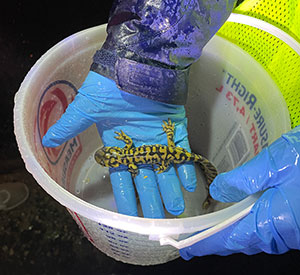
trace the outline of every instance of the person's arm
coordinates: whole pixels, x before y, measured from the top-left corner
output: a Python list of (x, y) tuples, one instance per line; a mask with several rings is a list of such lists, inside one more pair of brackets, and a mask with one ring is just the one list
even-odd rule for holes
[[(169, 1), (161, 0), (125, 0), (115, 1), (107, 28), (108, 36), (102, 48), (95, 53), (91, 70), (82, 87), (78, 90), (78, 94), (59, 121), (49, 129), (43, 140), (44, 146), (53, 147), (61, 144), (96, 123), (102, 141), (105, 146), (124, 146), (123, 142), (115, 139), (115, 131), (122, 131), (132, 138), (134, 146), (149, 144), (167, 144), (167, 139), (162, 127), (163, 121), (170, 119), (175, 123), (175, 132), (174, 141), (175, 145), (190, 151), (184, 105), (187, 95), (188, 70), (190, 65), (200, 57), (202, 49), (210, 39), (223, 24), (229, 15), (236, 1), (232, 0), (173, 0)], [(133, 181), (129, 172), (123, 169), (111, 169), (110, 173), (114, 194), (119, 212), (130, 215), (137, 215), (137, 204), (135, 196), (134, 184), (138, 192), (143, 211), (145, 217), (154, 218), (164, 217), (164, 206), (171, 214), (178, 215), (184, 211), (184, 201), (180, 186), (183, 185), (186, 190), (193, 191), (196, 187), (196, 177), (193, 163), (185, 163), (177, 166), (178, 177), (174, 166), (170, 165), (169, 169), (159, 174), (153, 170), (151, 165), (140, 167), (137, 175)]]
[(95, 54), (91, 70), (114, 80), (119, 88), (124, 91), (153, 100), (173, 104), (184, 105), (187, 97), (188, 69), (201, 55), (202, 49), (228, 18), (237, 0), (175, 0), (171, 1), (159, 0), (155, 1), (143, 0), (139, 1), (135, 0), (115, 1), (110, 16), (107, 29), (108, 36), (102, 48)]

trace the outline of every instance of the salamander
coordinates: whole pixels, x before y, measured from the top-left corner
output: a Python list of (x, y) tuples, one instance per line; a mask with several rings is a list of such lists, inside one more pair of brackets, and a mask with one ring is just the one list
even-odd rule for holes
[[(166, 171), (171, 164), (181, 164), (187, 162), (192, 162), (199, 163), (201, 168), (203, 171), (207, 181), (207, 189), (216, 176), (217, 174), (217, 169), (211, 162), (201, 155), (188, 151), (180, 147), (176, 147), (174, 141), (174, 133), (175, 123), (173, 123), (168, 118), (168, 122), (164, 121), (162, 127), (167, 136), (167, 145), (156, 144), (152, 145), (143, 145), (138, 147), (134, 147), (132, 139), (121, 130), (120, 132), (115, 132), (116, 134), (115, 138), (124, 142), (125, 146), (122, 148), (114, 146), (112, 147), (102, 147), (96, 151), (94, 155), (96, 162), (105, 167), (115, 168), (121, 165), (127, 166), (129, 171), (134, 178), (138, 173), (138, 165), (146, 164), (155, 165), (158, 167), (153, 170), (159, 173)], [(212, 199), (209, 194), (203, 204), (203, 208), (208, 208)]]

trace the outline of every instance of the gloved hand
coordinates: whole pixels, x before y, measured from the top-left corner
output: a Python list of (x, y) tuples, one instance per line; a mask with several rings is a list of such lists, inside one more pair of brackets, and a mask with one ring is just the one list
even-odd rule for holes
[[(49, 129), (43, 139), (43, 145), (49, 147), (55, 147), (75, 136), (95, 123), (103, 142), (104, 146), (113, 146), (124, 147), (124, 142), (113, 138), (116, 136), (115, 131), (123, 131), (132, 138), (135, 147), (145, 144), (167, 144), (167, 139), (162, 127), (162, 122), (170, 118), (175, 124), (175, 145), (190, 150), (187, 135), (187, 124), (184, 107), (179, 105), (173, 105), (154, 101), (124, 92), (117, 88), (115, 82), (95, 72), (90, 72), (75, 98), (59, 121)], [(193, 191), (196, 186), (196, 176), (193, 164), (186, 163), (178, 167), (179, 180), (173, 167), (160, 174), (153, 171), (151, 167), (141, 167), (138, 174), (134, 180), (139, 196), (144, 216), (151, 218), (164, 218), (164, 210), (160, 195), (161, 194), (165, 207), (171, 214), (178, 215), (184, 211), (184, 202), (181, 190), (180, 183), (189, 191)], [(110, 169), (110, 176), (117, 207), (119, 212), (128, 215), (137, 215), (137, 206), (135, 193), (131, 175), (127, 170)]]
[(274, 254), (280, 254), (292, 249), (300, 249), (300, 165), (299, 161), (300, 147), (300, 126), (299, 126), (286, 134), (285, 134), (247, 163), (227, 173), (219, 174), (210, 187), (210, 193), (214, 199), (224, 202), (234, 202), (239, 201), (249, 195), (262, 190), (266, 190), (255, 204), (248, 215), (241, 220), (214, 235), (180, 251), (181, 256), (185, 259), (189, 259), (195, 256), (200, 256), (212, 254), (223, 255), (227, 255), (239, 252), (251, 255), (256, 253), (263, 252)]

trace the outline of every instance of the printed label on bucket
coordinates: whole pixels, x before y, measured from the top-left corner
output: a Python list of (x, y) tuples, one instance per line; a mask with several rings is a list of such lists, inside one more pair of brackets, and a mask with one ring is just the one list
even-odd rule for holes
[(216, 87), (216, 91), (225, 103), (226, 106), (234, 113), (235, 120), (232, 126), (222, 144), (222, 148), (226, 148), (226, 150), (219, 150), (217, 154), (214, 156), (213, 161), (216, 161), (220, 171), (226, 171), (240, 165), (248, 159), (250, 155), (254, 156), (258, 154), (261, 150), (269, 145), (269, 138), (267, 126), (260, 104), (258, 97), (252, 93), (245, 83), (237, 78), (233, 73), (223, 70), (224, 77), (223, 79), (223, 83)]
[(82, 151), (82, 145), (78, 136), (71, 139), (58, 147), (52, 148), (43, 147), (41, 143), (43, 137), (47, 131), (61, 116), (65, 111), (67, 107), (73, 100), (77, 93), (77, 89), (71, 82), (64, 80), (57, 80), (48, 85), (48, 86), (43, 92), (39, 102), (37, 115), (36, 119), (35, 136), (41, 148), (36, 147), (36, 151), (40, 150), (44, 155), (39, 157), (45, 160), (42, 161), (44, 168), (53, 179), (62, 186), (68, 189), (73, 168), (78, 157)]

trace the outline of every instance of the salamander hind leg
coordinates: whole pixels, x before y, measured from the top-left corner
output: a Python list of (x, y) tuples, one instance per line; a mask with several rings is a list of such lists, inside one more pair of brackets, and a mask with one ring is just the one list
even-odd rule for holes
[(163, 122), (164, 124), (162, 126), (164, 131), (167, 135), (168, 146), (171, 147), (175, 147), (174, 138), (175, 123), (172, 123), (170, 119), (168, 119), (168, 122), (164, 121)]
[(157, 172), (158, 172), (158, 174), (162, 173), (162, 172), (166, 171), (169, 166), (170, 163), (165, 161), (164, 161), (159, 164), (161, 165), (156, 166), (158, 167), (153, 170)]
[(122, 141), (125, 142), (126, 146), (125, 144), (125, 149), (129, 149), (131, 148), (133, 144), (132, 139), (128, 136), (121, 130), (120, 132), (114, 132), (118, 135), (114, 138)]
[(133, 178), (136, 177), (137, 173), (138, 175), (138, 167), (134, 164), (132, 163), (128, 165), (128, 170), (131, 174)]

